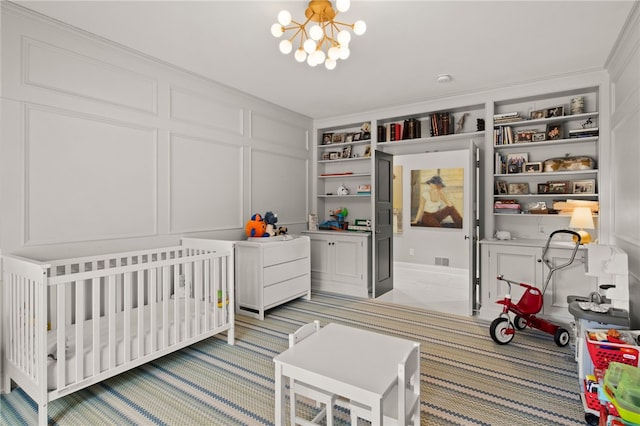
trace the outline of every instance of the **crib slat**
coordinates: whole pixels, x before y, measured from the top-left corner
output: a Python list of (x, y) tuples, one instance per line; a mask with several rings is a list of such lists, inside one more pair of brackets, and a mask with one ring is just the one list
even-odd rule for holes
[[(101, 291), (100, 278), (94, 278), (92, 281), (92, 307), (91, 312), (92, 322), (93, 352), (93, 375), (99, 374), (101, 370), (101, 340), (102, 340), (100, 323), (101, 319), (100, 312), (100, 304), (102, 293)], [(97, 268), (94, 264), (94, 270)]]
[(65, 352), (66, 340), (66, 330), (65, 317), (67, 313), (66, 304), (67, 299), (66, 295), (68, 291), (67, 286), (61, 285), (56, 285), (57, 299), (57, 312), (58, 318), (56, 319), (58, 326), (55, 332), (56, 334), (56, 358), (58, 361), (56, 362), (57, 372), (55, 381), (59, 390), (62, 387), (66, 386), (66, 356)]
[(149, 289), (150, 311), (150, 328), (151, 332), (150, 339), (150, 352), (152, 353), (158, 350), (157, 343), (157, 300), (157, 279), (158, 268), (153, 268), (149, 270)]
[(114, 274), (108, 277), (108, 307), (107, 311), (108, 319), (108, 346), (109, 368), (112, 369), (116, 367), (117, 358), (116, 357), (116, 308), (117, 278)]
[(161, 350), (169, 346), (169, 313), (170, 291), (171, 291), (170, 284), (171, 278), (169, 267), (163, 267), (162, 272), (162, 316), (162, 320), (163, 338), (161, 344)]
[[(202, 298), (203, 288), (204, 284), (202, 276), (202, 271), (203, 261), (197, 261), (193, 262), (194, 268), (194, 295), (195, 303), (194, 309), (195, 313), (194, 318), (194, 331), (195, 335), (201, 334), (206, 328), (206, 322), (204, 328), (202, 326)], [(208, 311), (206, 303), (204, 307), (205, 314)]]
[(84, 328), (86, 323), (85, 320), (85, 285), (84, 281), (77, 281), (74, 283), (76, 296), (75, 305), (75, 316), (76, 320), (75, 329), (76, 333), (75, 334), (75, 381), (76, 383), (84, 379)]
[(138, 341), (138, 346), (137, 353), (139, 359), (145, 355), (144, 345), (145, 341), (145, 334), (144, 332), (145, 328), (144, 313), (145, 311), (143, 307), (145, 305), (144, 300), (145, 276), (145, 272), (146, 271), (142, 270), (137, 272), (137, 278), (136, 282), (137, 286), (137, 300), (136, 307), (137, 305), (138, 323), (137, 331)]
[[(211, 310), (207, 307), (212, 303), (216, 303), (216, 296), (211, 294), (210, 268), (211, 263), (212, 259), (208, 259), (203, 261), (203, 276), (204, 284), (203, 293), (204, 291), (203, 297), (205, 304), (204, 322), (206, 323), (205, 329), (208, 330), (211, 322)], [(215, 309), (213, 312), (215, 313)]]
[(132, 292), (132, 274), (127, 272), (124, 276), (124, 289), (123, 287), (124, 299), (123, 314), (124, 318), (123, 329), (123, 341), (124, 351), (123, 362), (126, 363), (131, 360), (131, 343), (132, 341), (131, 326)]
[(191, 314), (191, 305), (190, 301), (194, 291), (194, 281), (193, 272), (194, 262), (189, 262), (184, 264), (185, 274), (185, 286), (184, 309), (183, 314), (181, 319), (184, 327), (183, 340), (191, 338), (191, 331), (190, 322), (192, 317)]

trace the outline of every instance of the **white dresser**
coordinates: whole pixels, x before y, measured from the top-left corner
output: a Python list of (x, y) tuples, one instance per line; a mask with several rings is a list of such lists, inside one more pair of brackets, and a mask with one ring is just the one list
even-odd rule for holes
[(310, 262), (310, 239), (306, 236), (286, 236), (285, 240), (277, 237), (260, 238), (243, 241), (237, 241), (235, 246), (236, 268), (236, 312), (264, 319), (264, 311), (301, 296), (310, 299), (311, 295)]

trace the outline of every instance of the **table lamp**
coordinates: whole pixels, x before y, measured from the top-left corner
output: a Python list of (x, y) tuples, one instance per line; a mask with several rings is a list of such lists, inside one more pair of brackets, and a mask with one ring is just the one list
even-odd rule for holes
[[(576, 207), (573, 211), (571, 217), (569, 227), (575, 229), (580, 229), (576, 231), (581, 237), (581, 244), (587, 244), (591, 242), (591, 235), (583, 229), (595, 229), (594, 223), (591, 210), (589, 207)], [(577, 238), (574, 236), (572, 241), (576, 242)]]

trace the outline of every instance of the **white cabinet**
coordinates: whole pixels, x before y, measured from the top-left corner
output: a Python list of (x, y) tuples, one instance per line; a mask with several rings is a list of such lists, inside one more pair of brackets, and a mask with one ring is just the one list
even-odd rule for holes
[(371, 250), (370, 233), (330, 231), (308, 231), (303, 233), (311, 238), (311, 280), (313, 290), (318, 290), (354, 296), (369, 297), (371, 290), (371, 282), (369, 273)]
[(310, 239), (306, 236), (291, 237), (290, 239), (268, 238), (261, 238), (236, 242), (236, 312), (264, 319), (265, 310), (302, 296), (307, 299), (311, 298), (310, 277)]
[[(481, 300), (482, 306), (480, 316), (485, 319), (494, 319), (503, 307), (494, 302), (504, 297), (508, 289), (505, 283), (497, 280), (496, 276), (500, 274), (509, 279), (533, 285), (543, 290), (549, 271), (548, 267), (542, 261), (542, 257), (545, 241), (533, 240), (514, 240), (510, 241), (486, 240), (481, 243), (481, 255), (483, 259)], [(597, 290), (597, 281), (595, 277), (587, 276), (585, 267), (587, 252), (586, 247), (580, 246), (573, 263), (565, 268), (558, 270), (552, 275), (544, 295), (544, 304), (540, 315), (567, 322), (574, 319), (568, 311), (567, 295), (586, 295)], [(547, 257), (554, 266), (569, 262), (574, 244), (567, 242), (560, 242), (551, 244), (547, 252)], [(522, 294), (521, 287), (512, 287), (512, 299), (517, 302)]]

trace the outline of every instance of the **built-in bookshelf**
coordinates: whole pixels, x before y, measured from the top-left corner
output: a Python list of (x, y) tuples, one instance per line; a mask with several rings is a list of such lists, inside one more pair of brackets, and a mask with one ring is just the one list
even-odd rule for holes
[(598, 93), (596, 87), (578, 90), (503, 101), (495, 104), (493, 121), (494, 185), (494, 211), (496, 229), (507, 229), (508, 225), (499, 218), (509, 216), (523, 218), (542, 215), (546, 217), (568, 217), (574, 205), (588, 205), (597, 213), (599, 198), (598, 194), (599, 184), (598, 158), (599, 130)]

